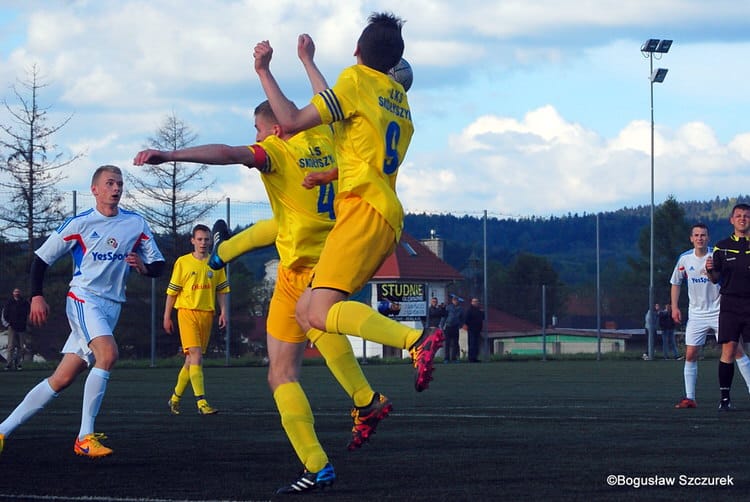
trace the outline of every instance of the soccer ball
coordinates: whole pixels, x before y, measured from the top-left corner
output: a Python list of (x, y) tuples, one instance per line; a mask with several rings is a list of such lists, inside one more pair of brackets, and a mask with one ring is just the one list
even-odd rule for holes
[(404, 87), (405, 91), (409, 90), (413, 81), (413, 71), (411, 66), (408, 61), (402, 58), (394, 67), (390, 69), (388, 73), (391, 78), (398, 82)]

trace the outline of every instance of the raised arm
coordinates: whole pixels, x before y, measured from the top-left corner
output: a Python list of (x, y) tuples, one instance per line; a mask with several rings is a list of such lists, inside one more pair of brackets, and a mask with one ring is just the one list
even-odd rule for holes
[(289, 133), (293, 133), (312, 128), (323, 123), (316, 108), (310, 104), (300, 109), (284, 95), (270, 70), (270, 62), (273, 51), (268, 40), (257, 43), (254, 50), (254, 67), (273, 111), (282, 128)]
[(309, 34), (301, 34), (298, 38), (298, 56), (302, 63), (312, 86), (313, 93), (317, 94), (328, 88), (326, 80), (314, 61), (315, 45)]
[(241, 164), (251, 167), (257, 167), (255, 156), (252, 149), (245, 146), (232, 146), (221, 144), (207, 144), (173, 151), (145, 150), (138, 153), (135, 157), (133, 163), (137, 166), (148, 164), (154, 165), (169, 162), (186, 162), (219, 165)]

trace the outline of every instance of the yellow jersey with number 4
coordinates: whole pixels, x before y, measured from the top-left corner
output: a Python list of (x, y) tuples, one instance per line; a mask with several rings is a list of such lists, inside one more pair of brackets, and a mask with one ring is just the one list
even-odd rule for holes
[(398, 170), (405, 156), (414, 131), (411, 112), (404, 88), (387, 75), (364, 65), (354, 65), (342, 71), (335, 85), (313, 97), (312, 103), (318, 111), (324, 124), (337, 123), (342, 125), (336, 132), (336, 154), (339, 170), (339, 196), (346, 196), (349, 192), (360, 196), (380, 213), (394, 230), (398, 241), (403, 227), (403, 210), (396, 194), (395, 187)]
[(301, 183), (309, 172), (326, 171), (337, 167), (334, 150), (331, 126), (323, 125), (297, 134), (285, 141), (276, 136), (270, 136), (257, 144), (267, 153), (266, 165), (259, 168), (275, 219), (279, 227), (276, 242), (281, 264), (287, 268), (312, 267), (317, 263), (327, 235), (335, 223), (334, 202), (336, 183), (334, 182), (307, 189)]

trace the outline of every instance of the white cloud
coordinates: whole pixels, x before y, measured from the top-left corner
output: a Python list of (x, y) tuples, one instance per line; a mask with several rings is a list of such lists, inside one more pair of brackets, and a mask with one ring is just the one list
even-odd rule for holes
[[(417, 131), (406, 164), (402, 166), (398, 190), (408, 210), (450, 212), (490, 210), (502, 214), (523, 215), (602, 210), (648, 203), (650, 187), (650, 123), (648, 119), (648, 64), (639, 54), (640, 43), (650, 36), (675, 38), (675, 45), (659, 64), (670, 68), (668, 79), (656, 89), (655, 167), (657, 198), (671, 194), (686, 199), (731, 194), (749, 185), (750, 134), (744, 117), (750, 112), (750, 96), (745, 90), (750, 71), (746, 56), (750, 46), (750, 4), (730, 1), (670, 0), (495, 1), (399, 0), (309, 0), (302, 10), (297, 0), (260, 3), (247, 0), (127, 0), (101, 3), (93, 0), (0, 2), (0, 24), (7, 36), (0, 38), (0, 77), (8, 86), (35, 62), (51, 85), (43, 89), (42, 100), (61, 116), (74, 115), (56, 140), (65, 151), (88, 153), (75, 173), (106, 162), (126, 166), (167, 114), (174, 113), (199, 133), (199, 142), (250, 143), (254, 140), (250, 112), (263, 97), (252, 68), (252, 49), (257, 40), (270, 39), (275, 49), (272, 67), (282, 86), (297, 103), (304, 103), (311, 93), (296, 55), (296, 35), (309, 30), (316, 42), (318, 62), (331, 83), (340, 69), (354, 62), (353, 47), (368, 14), (375, 10), (390, 10), (405, 18), (406, 53), (417, 73), (410, 95)], [(216, 191), (236, 199), (265, 199), (255, 172), (227, 169)], [(81, 183), (88, 190), (87, 176), (73, 176), (65, 184)]]
[[(595, 212), (599, 209), (648, 204), (650, 189), (650, 124), (643, 122), (630, 123), (612, 141), (606, 141), (594, 132), (566, 120), (550, 105), (528, 112), (522, 122), (507, 117), (481, 116), (466, 127), (450, 143), (451, 166), (428, 170), (421, 166), (437, 164), (421, 155), (410, 157), (410, 164), (402, 167), (399, 177), (399, 192), (408, 210), (415, 212), (426, 211), (475, 212), (484, 209), (500, 214), (541, 215), (558, 214), (570, 211)], [(746, 155), (750, 152), (750, 135), (739, 136), (729, 144), (720, 144), (707, 124), (689, 123), (675, 132), (661, 127), (655, 137), (655, 188), (659, 201), (672, 194), (679, 199), (709, 199), (720, 193), (726, 193), (728, 185), (738, 190), (738, 179), (745, 186), (750, 186)]]

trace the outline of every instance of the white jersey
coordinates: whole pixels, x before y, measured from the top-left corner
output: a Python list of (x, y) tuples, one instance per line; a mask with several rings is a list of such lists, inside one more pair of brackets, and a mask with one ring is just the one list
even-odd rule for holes
[(670, 281), (672, 285), (681, 285), (683, 281), (687, 281), (689, 302), (688, 319), (703, 319), (718, 318), (720, 302), (719, 285), (711, 282), (706, 275), (705, 264), (708, 257), (712, 255), (711, 251), (701, 258), (695, 255), (694, 248), (681, 254), (678, 259)]
[(156, 244), (152, 233), (146, 221), (136, 213), (119, 208), (116, 216), (107, 217), (92, 208), (68, 219), (54, 231), (36, 252), (37, 256), (49, 265), (67, 253), (72, 255), (74, 266), (73, 276), (70, 285), (71, 291), (80, 290), (86, 293), (121, 303), (125, 301), (125, 284), (131, 268), (124, 260), (129, 252), (136, 252), (146, 264), (165, 260)]

